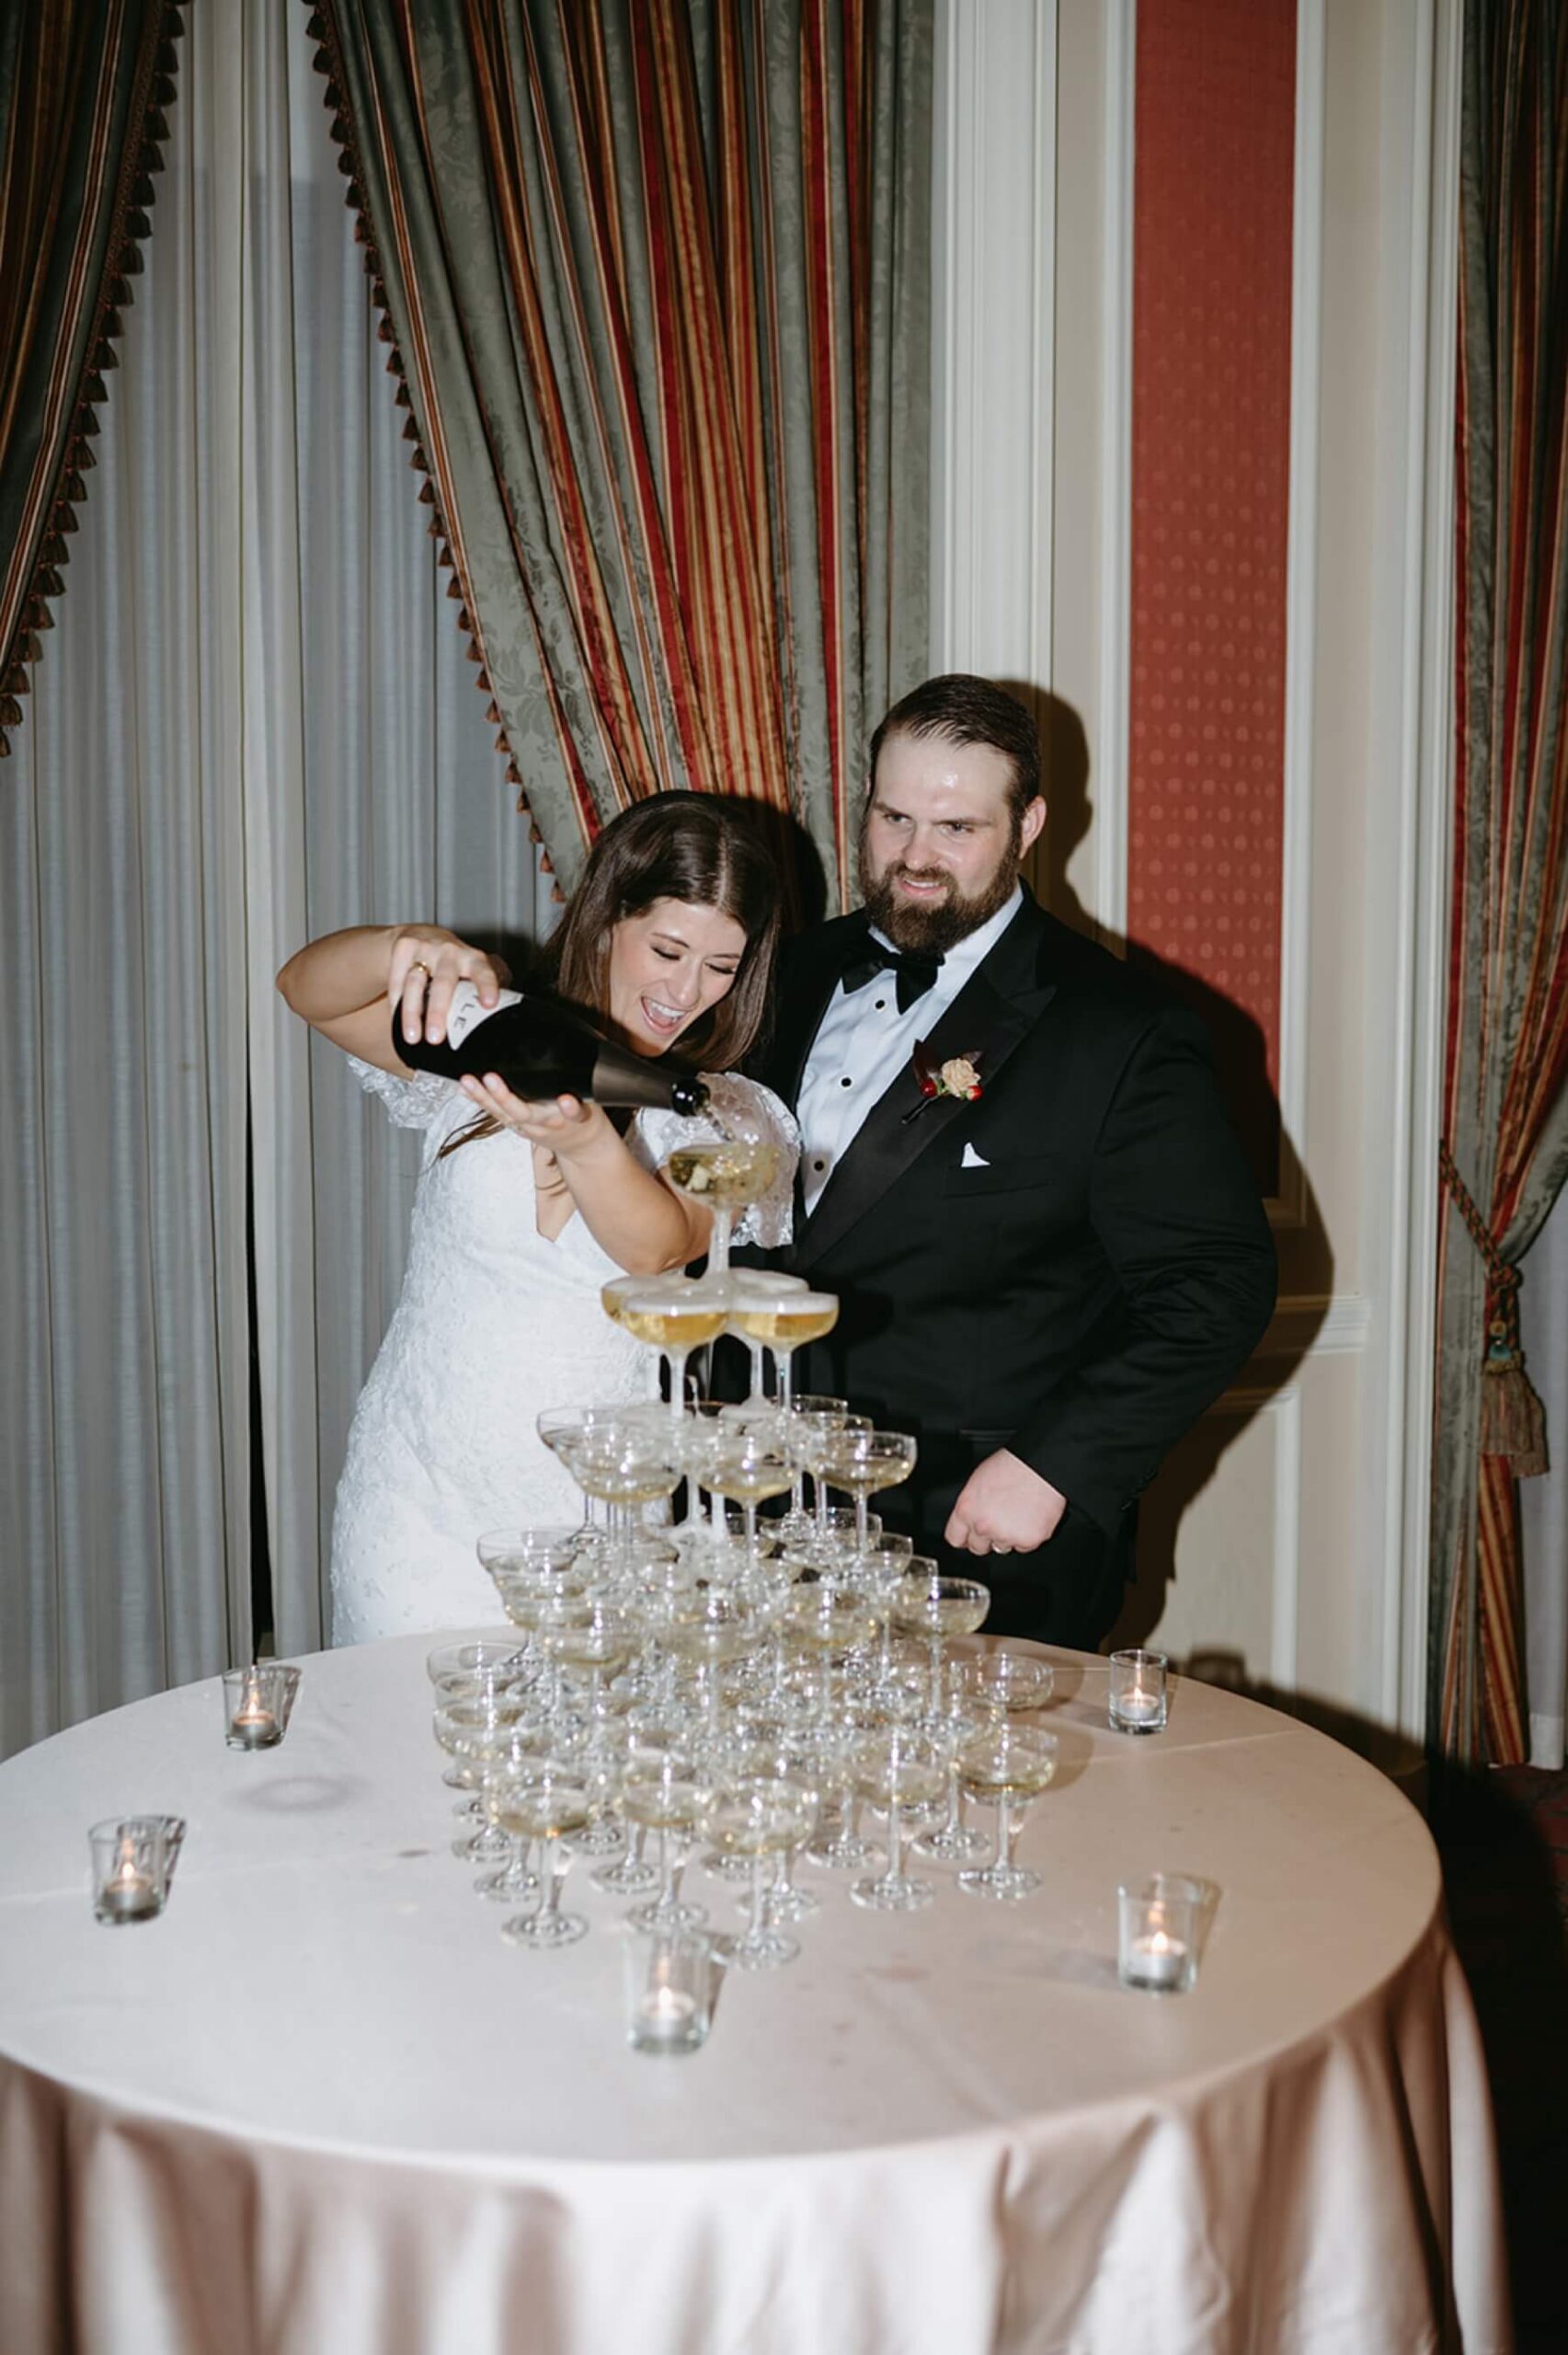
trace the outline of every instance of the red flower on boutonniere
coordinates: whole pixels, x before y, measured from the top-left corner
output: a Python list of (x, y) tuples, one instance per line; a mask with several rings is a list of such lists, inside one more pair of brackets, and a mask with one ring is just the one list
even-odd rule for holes
[(928, 1044), (921, 1040), (914, 1047), (911, 1064), (921, 1093), (921, 1101), (903, 1116), (905, 1125), (913, 1120), (928, 1103), (945, 1097), (972, 1102), (980, 1099), (982, 1089), (978, 1067), (982, 1056), (979, 1051), (946, 1059), (939, 1065), (933, 1060)]

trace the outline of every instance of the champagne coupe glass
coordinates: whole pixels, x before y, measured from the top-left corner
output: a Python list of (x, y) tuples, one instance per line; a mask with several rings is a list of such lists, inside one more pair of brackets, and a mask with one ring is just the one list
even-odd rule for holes
[(791, 1506), (781, 1525), (781, 1534), (792, 1539), (811, 1537), (815, 1526), (805, 1508), (805, 1474), (811, 1469), (814, 1446), (841, 1428), (849, 1410), (847, 1401), (814, 1395), (792, 1397), (789, 1412), (782, 1412), (782, 1444), (794, 1472)]
[[(775, 1300), (791, 1293), (803, 1293), (811, 1290), (807, 1279), (780, 1271), (732, 1268), (727, 1274), (732, 1301), (738, 1299)], [(750, 1370), (747, 1407), (755, 1409), (768, 1403), (763, 1384), (763, 1343), (745, 1334), (731, 1319), (729, 1330), (748, 1347)]]
[(1047, 1705), (1054, 1688), (1054, 1669), (1050, 1662), (1025, 1652), (993, 1643), (961, 1662), (958, 1673), (960, 1690), (977, 1699), (996, 1705), (1008, 1713), (1033, 1711)]
[(818, 1400), (817, 1407), (807, 1412), (806, 1435), (801, 1446), (803, 1460), (813, 1476), (816, 1539), (825, 1555), (836, 1549), (837, 1524), (830, 1518), (840, 1509), (829, 1504), (830, 1466), (839, 1449), (853, 1437), (869, 1437), (873, 1428), (870, 1418), (850, 1410), (847, 1402)]
[(758, 1505), (786, 1492), (791, 1485), (791, 1469), (785, 1457), (761, 1432), (732, 1427), (715, 1444), (705, 1483), (714, 1493), (740, 1505), (744, 1521), (746, 1567), (753, 1573), (762, 1558), (757, 1522)]
[(689, 1600), (678, 1605), (665, 1637), (667, 1649), (697, 1670), (706, 1739), (712, 1744), (719, 1740), (722, 1694), (720, 1671), (755, 1641), (758, 1631), (757, 1614), (743, 1598), (722, 1588), (711, 1586), (694, 1591)]
[[(607, 1281), (601, 1288), (600, 1297), (602, 1309), (612, 1322), (624, 1326), (624, 1303), (633, 1292), (646, 1289), (649, 1281), (647, 1276), (627, 1273)], [(662, 1391), (659, 1369), (661, 1360), (656, 1355), (650, 1359), (650, 1400), (662, 1404)]]
[(925, 1637), (929, 1649), (928, 1715), (934, 1719), (941, 1715), (943, 1690), (943, 1651), (944, 1637), (974, 1633), (982, 1624), (990, 1607), (990, 1591), (979, 1580), (949, 1576), (934, 1567), (925, 1568), (912, 1566), (899, 1577), (892, 1593), (891, 1623), (903, 1633)]
[(964, 1820), (965, 1795), (958, 1762), (964, 1750), (996, 1730), (1005, 1717), (1001, 1706), (962, 1692), (946, 1695), (938, 1713), (921, 1719), (921, 1729), (933, 1742), (947, 1772), (947, 1809), (940, 1826), (917, 1835), (912, 1844), (913, 1854), (946, 1865), (965, 1866), (985, 1856), (989, 1844), (983, 1835), (968, 1828)]
[(807, 1787), (811, 1800), (810, 1820), (800, 1838), (778, 1849), (766, 1900), (767, 1919), (773, 1924), (801, 1921), (819, 1912), (821, 1900), (815, 1891), (796, 1887), (794, 1877), (796, 1861), (816, 1832), (825, 1796), (824, 1781), (815, 1763), (808, 1745), (777, 1731), (762, 1739), (753, 1735), (744, 1740), (738, 1763), (742, 1774), (780, 1777)]
[(658, 1895), (650, 1902), (633, 1908), (628, 1917), (638, 1927), (657, 1929), (693, 1927), (706, 1921), (705, 1907), (680, 1898), (681, 1878), (695, 1832), (710, 1797), (710, 1786), (688, 1753), (640, 1745), (632, 1751), (622, 1786), (620, 1807), (628, 1822), (652, 1830), (658, 1834), (660, 1879)]
[(795, 1350), (826, 1336), (837, 1325), (840, 1304), (836, 1295), (806, 1290), (769, 1300), (742, 1293), (731, 1303), (730, 1327), (750, 1342), (766, 1347), (773, 1354), (778, 1384), (778, 1406), (786, 1414), (791, 1407), (791, 1363)]
[(824, 1476), (829, 1484), (852, 1495), (856, 1507), (856, 1552), (864, 1553), (870, 1541), (866, 1517), (870, 1495), (905, 1482), (916, 1465), (918, 1451), (916, 1440), (910, 1435), (888, 1431), (851, 1430), (847, 1422), (836, 1435), (825, 1456)]
[(1042, 1885), (1039, 1873), (1015, 1866), (1013, 1852), (1023, 1816), (1032, 1800), (1047, 1788), (1057, 1772), (1059, 1743), (1054, 1734), (1005, 1719), (1001, 1726), (959, 1752), (958, 1765), (962, 1788), (973, 1798), (997, 1807), (997, 1834), (991, 1863), (960, 1872), (957, 1884), (963, 1894), (1003, 1901), (1019, 1901)]
[[(524, 1661), (522, 1649), (510, 1637), (486, 1637), (469, 1642), (437, 1646), (427, 1656), (427, 1671), (438, 1701), (471, 1697), (491, 1687), (524, 1689), (537, 1671)], [(482, 1812), (467, 1768), (454, 1759), (442, 1775), (443, 1784), (448, 1787), (471, 1793), (456, 1810), (459, 1815), (476, 1817)]]
[(816, 1738), (826, 1741), (833, 1726), (833, 1662), (875, 1636), (878, 1623), (875, 1609), (864, 1594), (820, 1579), (795, 1583), (784, 1605), (784, 1625), (787, 1638), (818, 1664)]
[(560, 1912), (560, 1893), (571, 1859), (571, 1849), (564, 1844), (589, 1825), (592, 1798), (578, 1763), (569, 1758), (549, 1757), (534, 1761), (507, 1780), (497, 1799), (498, 1821), (511, 1835), (542, 1843), (547, 1878), (544, 1901), (536, 1911), (504, 1923), (501, 1933), (511, 1944), (544, 1951), (578, 1941), (589, 1927), (583, 1915)]
[(623, 1572), (629, 1567), (635, 1538), (637, 1511), (646, 1505), (670, 1497), (681, 1481), (678, 1450), (668, 1418), (660, 1414), (661, 1430), (657, 1435), (631, 1418), (589, 1430), (564, 1445), (565, 1459), (586, 1494), (605, 1503), (611, 1513), (609, 1565)]
[(483, 1875), (473, 1884), (476, 1893), (489, 1901), (517, 1904), (540, 1891), (539, 1877), (529, 1868), (532, 1840), (513, 1836), (499, 1819), (500, 1794), (509, 1778), (551, 1752), (553, 1746), (547, 1720), (544, 1717), (524, 1717), (512, 1729), (509, 1740), (498, 1748), (484, 1766), (481, 1788), (481, 1808), (493, 1832), (508, 1843), (509, 1854), (498, 1869)]
[(710, 1343), (723, 1331), (728, 1316), (727, 1297), (704, 1292), (692, 1280), (668, 1277), (652, 1281), (624, 1297), (621, 1320), (636, 1340), (663, 1352), (670, 1365), (670, 1413), (679, 1418), (683, 1405), (686, 1364), (691, 1352)]
[(918, 1910), (932, 1903), (934, 1894), (932, 1883), (906, 1875), (902, 1867), (909, 1811), (931, 1807), (944, 1794), (944, 1767), (935, 1747), (925, 1735), (896, 1723), (873, 1734), (856, 1751), (854, 1762), (855, 1788), (886, 1814), (888, 1827), (887, 1869), (879, 1877), (863, 1878), (851, 1886), (851, 1901), (865, 1908), (900, 1912)]
[(496, 1587), (504, 1605), (507, 1584), (515, 1579), (532, 1580), (543, 1573), (563, 1574), (569, 1570), (576, 1557), (580, 1534), (578, 1528), (554, 1526), (497, 1529), (481, 1534), (475, 1544), (476, 1556)]
[[(624, 1415), (624, 1408), (563, 1407), (542, 1411), (535, 1418), (535, 1430), (542, 1442), (571, 1475), (567, 1452), (574, 1442), (597, 1423), (601, 1425)], [(589, 1499), (584, 1494), (583, 1516), (576, 1534), (579, 1546), (598, 1535)]]
[[(734, 1212), (756, 1201), (767, 1193), (780, 1170), (781, 1147), (761, 1140), (727, 1138), (681, 1144), (664, 1161), (663, 1173), (676, 1189), (712, 1212), (712, 1228), (704, 1282), (712, 1292), (721, 1290), (727, 1274)], [(726, 1115), (730, 1126), (738, 1124), (733, 1117)]]
[[(513, 1729), (524, 1716), (525, 1702), (516, 1692), (494, 1688), (453, 1699), (438, 1698), (434, 1719), (436, 1741), (465, 1770), (469, 1788), (480, 1793), (480, 1815), (489, 1818), (484, 1798), (486, 1772), (503, 1757)], [(488, 1819), (478, 1831), (452, 1842), (453, 1855), (478, 1863), (505, 1858), (510, 1855), (509, 1840)]]
[(807, 1840), (817, 1813), (818, 1795), (811, 1786), (781, 1774), (739, 1774), (725, 1780), (710, 1796), (702, 1818), (702, 1829), (720, 1853), (751, 1860), (751, 1906), (749, 1925), (741, 1936), (721, 1940), (719, 1949), (727, 1961), (744, 1969), (774, 1968), (792, 1960), (799, 1953), (799, 1942), (768, 1924), (768, 1861)]

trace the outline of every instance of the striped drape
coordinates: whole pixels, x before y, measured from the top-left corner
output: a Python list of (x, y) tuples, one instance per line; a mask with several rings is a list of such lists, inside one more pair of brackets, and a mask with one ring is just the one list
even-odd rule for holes
[(85, 481), (122, 310), (130, 302), (167, 128), (162, 109), (173, 100), (180, 10), (163, 0), (0, 0), (0, 754), (8, 753), (51, 609), (60, 594)]
[(847, 885), (864, 743), (884, 706), (926, 669), (931, 0), (328, 0), (312, 18), (410, 442), (482, 691), (549, 857), (568, 882), (601, 822), (636, 798), (677, 786), (749, 796), (796, 818), (820, 852), (832, 893)]
[(1517, 1473), (1542, 1467), (1533, 1402), (1518, 1363), (1515, 1296), (1522, 1260), (1568, 1172), (1568, 18), (1562, 0), (1468, 0), (1464, 35), (1459, 304), (1455, 859), (1446, 1099), (1447, 1211), (1441, 1246), (1433, 1564), (1431, 1727), (1448, 1755), (1509, 1764), (1528, 1757)]

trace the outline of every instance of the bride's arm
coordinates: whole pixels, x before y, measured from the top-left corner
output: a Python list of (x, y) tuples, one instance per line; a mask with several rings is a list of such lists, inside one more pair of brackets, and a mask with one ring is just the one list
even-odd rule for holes
[(483, 1005), (494, 1006), (504, 974), (489, 957), (441, 926), (417, 925), (351, 927), (325, 936), (301, 948), (278, 972), (277, 987), (291, 1008), (333, 1042), (365, 1062), (403, 1077), (408, 1074), (390, 1041), (392, 1008), (401, 1003), (403, 1034), (410, 1040), (441, 1039), (453, 986), (461, 978), (473, 980)]
[(477, 1108), (492, 1113), (534, 1144), (548, 1147), (587, 1226), (610, 1257), (627, 1272), (653, 1275), (678, 1269), (706, 1254), (711, 1235), (711, 1214), (681, 1195), (639, 1164), (601, 1108), (567, 1096), (547, 1102), (526, 1102), (491, 1074), (484, 1081), (465, 1078), (461, 1084)]

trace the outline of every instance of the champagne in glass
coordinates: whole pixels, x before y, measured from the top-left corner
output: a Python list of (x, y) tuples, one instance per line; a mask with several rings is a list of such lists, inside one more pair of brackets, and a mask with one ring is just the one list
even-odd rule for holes
[(975, 1633), (984, 1622), (990, 1606), (990, 1591), (979, 1580), (951, 1577), (939, 1570), (921, 1568), (909, 1569), (897, 1580), (892, 1591), (891, 1624), (905, 1634), (925, 1637), (929, 1647), (928, 1713), (934, 1718), (942, 1712), (943, 1649), (944, 1638)]
[(805, 1782), (776, 1774), (741, 1775), (726, 1783), (712, 1796), (703, 1816), (703, 1829), (721, 1855), (748, 1858), (751, 1867), (751, 1913), (748, 1928), (740, 1937), (723, 1941), (721, 1950), (727, 1961), (747, 1969), (772, 1968), (787, 1962), (799, 1953), (798, 1941), (767, 1924), (767, 1861), (803, 1843), (809, 1835), (818, 1807), (818, 1792)]
[(802, 1292), (770, 1300), (741, 1296), (732, 1306), (730, 1323), (744, 1338), (773, 1350), (778, 1373), (780, 1408), (787, 1413), (791, 1403), (791, 1361), (795, 1350), (830, 1333), (839, 1319), (838, 1297), (822, 1292)]
[(905, 1727), (894, 1725), (871, 1735), (856, 1752), (855, 1786), (861, 1795), (886, 1812), (888, 1825), (888, 1862), (885, 1874), (853, 1883), (850, 1893), (853, 1902), (876, 1910), (913, 1911), (930, 1904), (935, 1893), (930, 1882), (907, 1876), (903, 1869), (908, 1810), (931, 1807), (943, 1795), (944, 1777), (940, 1755), (929, 1740)]
[(541, 1951), (580, 1940), (589, 1926), (582, 1916), (559, 1912), (560, 1891), (571, 1859), (563, 1843), (588, 1826), (591, 1809), (590, 1793), (580, 1769), (572, 1760), (535, 1761), (507, 1784), (497, 1802), (497, 1822), (514, 1838), (542, 1843), (549, 1874), (544, 1899), (537, 1912), (503, 1924), (502, 1935), (515, 1944)]
[(712, 1211), (712, 1231), (707, 1258), (708, 1280), (727, 1276), (734, 1212), (764, 1197), (778, 1175), (782, 1150), (777, 1144), (759, 1140), (724, 1138), (681, 1145), (664, 1162), (663, 1172), (676, 1189)]
[[(777, 1299), (787, 1294), (807, 1292), (810, 1288), (807, 1279), (777, 1270), (730, 1269), (727, 1280), (733, 1300)], [(750, 1382), (747, 1407), (754, 1409), (767, 1404), (762, 1377), (763, 1343), (747, 1336), (732, 1320), (729, 1330), (747, 1343), (750, 1361)]]
[(856, 1551), (863, 1555), (868, 1548), (867, 1508), (870, 1496), (906, 1480), (914, 1467), (918, 1454), (917, 1441), (910, 1435), (887, 1431), (851, 1430), (846, 1422), (824, 1454), (824, 1477), (830, 1485), (852, 1495), (856, 1508)]
[(686, 1363), (692, 1350), (708, 1345), (723, 1331), (728, 1316), (727, 1300), (705, 1292), (689, 1279), (666, 1277), (624, 1295), (620, 1319), (635, 1339), (663, 1351), (670, 1364), (670, 1407), (678, 1416), (683, 1404)]
[(1016, 1901), (1041, 1886), (1040, 1874), (1016, 1866), (1013, 1852), (1023, 1814), (1035, 1798), (1048, 1786), (1057, 1771), (1059, 1744), (1054, 1735), (1009, 1720), (958, 1752), (961, 1788), (977, 1800), (997, 1806), (997, 1833), (992, 1860), (987, 1866), (959, 1873), (958, 1887), (966, 1895)]

